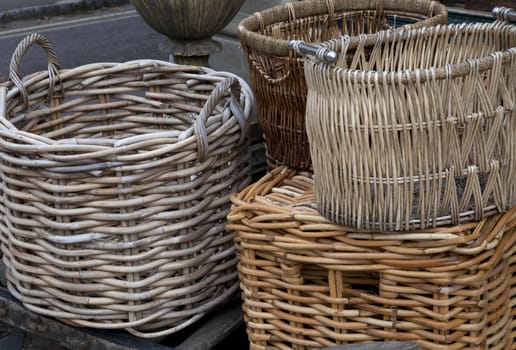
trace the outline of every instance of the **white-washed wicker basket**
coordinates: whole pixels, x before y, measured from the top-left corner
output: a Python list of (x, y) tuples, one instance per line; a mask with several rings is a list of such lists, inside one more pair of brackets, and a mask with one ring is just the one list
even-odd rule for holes
[[(10, 81), (7, 87), (0, 87), (0, 175), (3, 191), (2, 249), (7, 269), (8, 288), (28, 309), (79, 326), (112, 329), (123, 328), (140, 337), (158, 337), (175, 332), (191, 324), (232, 297), (239, 287), (232, 235), (225, 231), (226, 216), (230, 208), (230, 194), (243, 188), (249, 181), (247, 129), (254, 102), (250, 89), (244, 81), (235, 75), (200, 67), (178, 65), (156, 60), (139, 60), (123, 63), (96, 63), (65, 70), (59, 68), (55, 54), (47, 40), (37, 33), (24, 38), (13, 54)], [(44, 49), (49, 59), (49, 69), (20, 78), (18, 71), (21, 58), (29, 47), (36, 43)]]

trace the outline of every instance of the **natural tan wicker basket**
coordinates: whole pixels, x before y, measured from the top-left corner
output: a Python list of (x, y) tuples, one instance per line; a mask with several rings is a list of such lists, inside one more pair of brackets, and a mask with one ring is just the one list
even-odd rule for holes
[[(321, 212), (332, 221), (354, 227), (375, 230), (405, 230), (475, 221), (497, 212), (503, 212), (516, 204), (516, 27), (498, 22), (437, 26), (418, 29), (380, 32), (369, 37), (339, 39), (327, 42), (325, 46), (341, 53), (336, 65), (326, 64), (314, 56), (308, 56), (305, 71), (309, 94), (307, 102), (307, 131), (310, 142), (317, 198)], [(345, 52), (347, 47), (357, 47), (350, 56)], [(373, 44), (372, 51), (362, 49)]]
[(447, 8), (437, 1), (423, 0), (400, 1), (396, 0), (306, 0), (277, 6), (256, 13), (242, 20), (238, 27), (238, 35), (248, 61), (251, 85), (257, 97), (258, 118), (265, 141), (267, 160), (269, 167), (280, 165), (306, 169), (311, 167), (309, 144), (305, 129), (305, 112), (307, 91), (303, 69), (303, 58), (288, 49), (289, 40), (296, 39), (316, 43), (347, 34), (354, 36), (361, 34), (369, 34), (387, 28), (397, 28), (403, 25), (415, 27), (447, 23)]
[(373, 341), (403, 340), (417, 342), (422, 349), (440, 350), (479, 349), (515, 349), (516, 343), (516, 207), (504, 214), (497, 214), (479, 222), (406, 232), (367, 232), (331, 223), (317, 211), (311, 176), (283, 168), (277, 168), (258, 181), (232, 197), (233, 207), (228, 217), (228, 230), (234, 230), (238, 253), (244, 315), (252, 350), (279, 349), (302, 350)]
[[(77, 326), (111, 329), (123, 328), (140, 337), (158, 337), (178, 331), (232, 298), (238, 289), (235, 250), (232, 237), (225, 229), (230, 203), (229, 196), (249, 183), (248, 151), (246, 132), (254, 103), (250, 88), (236, 75), (193, 66), (183, 66), (157, 60), (140, 60), (123, 63), (95, 63), (68, 70), (59, 70), (55, 54), (46, 39), (38, 34), (31, 34), (20, 43), (13, 55), (9, 89), (0, 88), (0, 175), (3, 188), (4, 220), (1, 226), (4, 257), (7, 267), (8, 288), (28, 309)], [(35, 42), (44, 48), (50, 60), (49, 69), (20, 79), (18, 72), (20, 61), (26, 50)]]

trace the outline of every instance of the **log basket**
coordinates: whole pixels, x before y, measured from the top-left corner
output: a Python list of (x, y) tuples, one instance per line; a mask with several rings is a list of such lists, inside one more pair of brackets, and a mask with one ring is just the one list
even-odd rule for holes
[(276, 6), (256, 13), (242, 20), (238, 27), (238, 35), (248, 62), (251, 84), (257, 100), (258, 120), (265, 140), (267, 163), (270, 168), (280, 165), (286, 165), (294, 168), (305, 169), (311, 168), (309, 144), (305, 128), (305, 115), (307, 91), (303, 69), (303, 57), (288, 48), (289, 41), (295, 39), (313, 43), (321, 42), (346, 34), (353, 36), (372, 33), (387, 28), (398, 28), (403, 26), (416, 27), (447, 23), (447, 8), (437, 1), (421, 0), (400, 1), (396, 0), (369, 0), (365, 1), (345, 0), (307, 0)]
[[(138, 60), (122, 63), (94, 63), (70, 69), (60, 69), (55, 52), (50, 44), (41, 34), (33, 33), (20, 42), (12, 57), (9, 85), (0, 87), (0, 175), (3, 193), (1, 237), (9, 291), (31, 311), (57, 318), (71, 325), (107, 329), (125, 329), (138, 337), (155, 338), (179, 331), (231, 299), (238, 288), (235, 251), (231, 235), (225, 229), (231, 193), (240, 191), (249, 181), (247, 128), (254, 105), (252, 92), (243, 80), (232, 74), (194, 66), (184, 66), (156, 60)], [(43, 48), (49, 60), (48, 70), (20, 78), (19, 69), (21, 58), (34, 43)]]
[[(472, 23), (378, 32), (369, 36), (352, 37), (346, 36), (326, 42), (306, 55), (305, 74), (309, 92), (306, 113), (306, 127), (310, 143), (317, 198), (321, 212), (334, 222), (362, 229), (389, 231), (407, 230), (476, 221), (499, 212), (504, 212), (516, 204), (516, 30), (516, 26), (499, 21), (491, 23)], [(328, 54), (324, 49), (330, 49), (338, 53), (337, 63), (329, 63), (322, 61)], [(303, 43), (292, 41), (291, 48), (302, 52)]]

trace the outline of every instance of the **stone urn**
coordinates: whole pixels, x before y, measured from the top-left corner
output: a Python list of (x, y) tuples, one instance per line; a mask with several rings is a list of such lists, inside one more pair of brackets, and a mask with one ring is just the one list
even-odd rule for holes
[(161, 50), (170, 55), (170, 59), (179, 64), (186, 64), (204, 66), (208, 66), (209, 55), (222, 50), (222, 45), (211, 37), (224, 28), (233, 19), (243, 4), (245, 0), (130, 0), (136, 10), (146, 23), (156, 31), (168, 37), (160, 46)]

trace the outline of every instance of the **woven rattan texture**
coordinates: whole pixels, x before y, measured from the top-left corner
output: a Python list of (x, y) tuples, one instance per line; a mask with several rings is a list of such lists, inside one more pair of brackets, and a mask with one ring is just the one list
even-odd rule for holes
[[(307, 103), (307, 128), (314, 168), (317, 197), (321, 211), (333, 221), (345, 225), (373, 230), (405, 230), (474, 221), (497, 212), (503, 212), (516, 204), (516, 71), (516, 26), (498, 23), (451, 25), (395, 32), (389, 31), (381, 32), (369, 39), (364, 37), (352, 55), (340, 54), (347, 58), (333, 67), (311, 58), (305, 66), (309, 95)], [(349, 42), (344, 39), (328, 43), (329, 47), (344, 51)], [(377, 40), (372, 49), (365, 49), (368, 40)]]
[(305, 174), (278, 167), (260, 180), (232, 197), (233, 207), (228, 217), (228, 230), (234, 230), (238, 252), (241, 287), (245, 320), (252, 350), (279, 349), (309, 349), (371, 341), (403, 340), (416, 342), (424, 349), (514, 349), (516, 337), (516, 208), (475, 223), (406, 232), (367, 232), (331, 223), (316, 210), (312, 178)]
[[(2, 249), (7, 267), (8, 289), (29, 309), (74, 325), (108, 329), (123, 328), (140, 337), (158, 337), (178, 331), (232, 298), (238, 290), (235, 250), (232, 237), (225, 229), (230, 203), (229, 195), (249, 184), (248, 150), (246, 132), (254, 101), (249, 87), (237, 76), (204, 68), (178, 65), (154, 60), (141, 60), (123, 63), (97, 63), (59, 71), (47, 42), (41, 36), (30, 36), (19, 45), (24, 49), (13, 56), (12, 83), (8, 91), (0, 89), (0, 173), (3, 189)], [(51, 63), (49, 71), (35, 73), (21, 80), (16, 75), (17, 59), (34, 41), (46, 48)]]
[(305, 129), (305, 115), (307, 88), (304, 75), (302, 57), (288, 50), (288, 40), (298, 39), (313, 43), (324, 41), (343, 34), (354, 35), (374, 33), (378, 30), (408, 25), (413, 27), (447, 23), (447, 8), (436, 1), (420, 0), (403, 1), (388, 0), (384, 1), (372, 0), (363, 1), (345, 0), (320, 0), (296, 2), (277, 6), (257, 13), (243, 20), (238, 27), (238, 34), (248, 61), (252, 88), (257, 97), (258, 118), (264, 137), (269, 168), (280, 164), (306, 169), (311, 167), (309, 144)]

